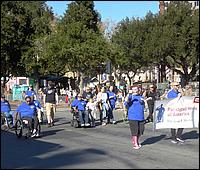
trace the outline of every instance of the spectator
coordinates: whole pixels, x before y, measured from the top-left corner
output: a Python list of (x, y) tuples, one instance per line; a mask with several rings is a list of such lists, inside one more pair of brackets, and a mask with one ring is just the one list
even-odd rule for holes
[(190, 85), (186, 85), (184, 91), (184, 95), (187, 96), (192, 96), (193, 94), (192, 90), (192, 86)]
[(130, 129), (132, 137), (131, 142), (132, 140), (133, 147), (134, 149), (138, 149), (142, 146), (139, 143), (139, 137), (143, 134), (144, 130), (144, 97), (141, 95), (138, 87), (133, 87), (132, 90), (132, 94), (129, 95), (127, 100), (128, 110), (128, 117)]
[[(181, 85), (177, 82), (172, 82), (171, 85), (171, 89), (168, 91), (167, 96), (168, 99), (173, 99), (177, 97), (183, 96), (184, 94), (183, 90), (179, 88), (180, 86)], [(183, 143), (185, 141), (181, 139), (182, 131), (183, 133), (183, 128), (178, 128), (177, 132), (176, 134), (176, 129), (172, 128), (171, 129), (171, 142), (175, 144), (179, 142)]]
[(48, 86), (44, 91), (44, 107), (46, 107), (46, 113), (47, 117), (48, 127), (54, 126), (54, 118), (56, 111), (56, 107), (58, 104), (58, 96), (57, 91), (53, 82), (49, 81), (51, 82), (48, 82)]
[(153, 122), (153, 114), (155, 101), (159, 99), (160, 96), (159, 93), (158, 93), (155, 85), (150, 85), (149, 88), (149, 90), (145, 90), (143, 94), (143, 95), (145, 98), (147, 102), (149, 113), (146, 119), (146, 122)]

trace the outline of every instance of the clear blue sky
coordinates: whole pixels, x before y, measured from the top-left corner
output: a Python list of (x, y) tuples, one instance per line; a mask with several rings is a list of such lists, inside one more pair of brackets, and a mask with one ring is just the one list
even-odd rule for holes
[[(120, 21), (126, 17), (132, 18), (133, 17), (137, 18), (137, 17), (141, 18), (145, 16), (146, 15), (148, 11), (150, 11), (155, 14), (159, 12), (159, 1), (94, 1), (95, 9), (96, 10), (100, 13), (101, 17), (101, 20), (104, 21), (108, 19), (116, 23)], [(67, 4), (71, 3), (73, 1), (47, 1), (47, 5), (52, 7), (55, 14), (63, 16), (64, 13), (67, 8)]]

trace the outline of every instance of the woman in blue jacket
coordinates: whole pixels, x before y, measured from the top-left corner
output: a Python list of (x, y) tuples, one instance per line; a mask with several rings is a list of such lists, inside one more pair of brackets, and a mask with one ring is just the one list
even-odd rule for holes
[(128, 117), (130, 129), (132, 137), (131, 142), (132, 140), (133, 148), (135, 149), (139, 149), (141, 146), (138, 141), (139, 141), (139, 137), (143, 134), (144, 130), (144, 107), (145, 105), (143, 96), (140, 94), (139, 93), (139, 88), (137, 87), (133, 87), (132, 90), (132, 94), (129, 95), (127, 100), (128, 108)]

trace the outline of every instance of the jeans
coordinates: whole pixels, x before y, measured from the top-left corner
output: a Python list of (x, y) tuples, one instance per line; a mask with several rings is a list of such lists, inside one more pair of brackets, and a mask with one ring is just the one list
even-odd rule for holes
[(88, 111), (86, 111), (82, 110), (84, 111), (80, 110), (78, 111), (79, 115), (79, 119), (81, 124), (88, 123)]

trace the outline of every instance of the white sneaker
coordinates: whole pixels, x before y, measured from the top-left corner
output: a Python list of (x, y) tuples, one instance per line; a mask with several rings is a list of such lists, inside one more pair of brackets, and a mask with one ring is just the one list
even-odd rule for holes
[(90, 126), (90, 124), (88, 123), (86, 123), (85, 126)]
[(177, 144), (178, 142), (178, 140), (172, 140), (170, 141), (174, 144)]
[(176, 138), (176, 140), (182, 143), (186, 142), (185, 141), (179, 138)]
[(105, 126), (107, 124), (104, 122), (103, 121), (102, 126)]
[(116, 124), (116, 121), (114, 120), (113, 119), (112, 124)]
[(35, 134), (37, 130), (35, 128), (32, 133)]
[(81, 127), (84, 127), (86, 125), (82, 124), (81, 123)]
[(31, 136), (31, 138), (36, 137), (36, 133), (33, 133)]
[(36, 134), (36, 137), (39, 137), (40, 135), (38, 131)]

